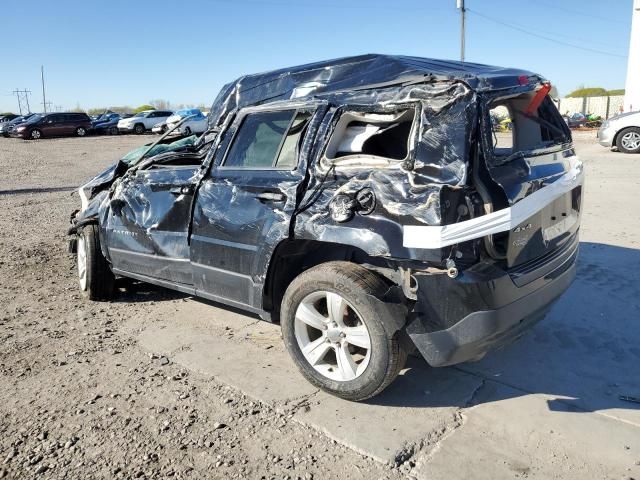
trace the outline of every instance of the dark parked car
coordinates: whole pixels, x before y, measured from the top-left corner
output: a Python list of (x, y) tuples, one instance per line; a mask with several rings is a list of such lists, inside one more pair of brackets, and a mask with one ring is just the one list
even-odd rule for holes
[[(80, 188), (81, 210), (72, 215), (72, 248), (76, 245), (80, 286), (87, 298), (105, 300), (113, 296), (116, 277), (128, 277), (170, 288), (256, 313), (266, 320), (279, 322), (287, 349), (305, 378), (318, 387), (348, 400), (363, 400), (381, 392), (402, 370), (408, 353), (415, 347), (433, 367), (479, 359), (489, 350), (509, 342), (542, 318), (575, 277), (584, 169), (573, 149), (571, 133), (548, 95), (551, 85), (537, 74), (521, 70), (411, 57), (368, 55), (323, 62), (244, 77), (225, 86), (211, 107), (207, 133), (166, 147), (154, 157), (138, 153), (114, 165)], [(489, 111), (505, 108), (513, 120), (510, 141), (496, 148)]]
[(37, 114), (28, 119), (27, 122), (16, 127), (10, 134), (11, 136), (26, 139), (39, 139), (43, 137), (68, 136), (85, 136), (92, 126), (90, 118), (84, 113), (72, 113), (59, 113)]
[(0, 133), (5, 137), (9, 137), (11, 132), (18, 126), (24, 123), (31, 117), (36, 114), (30, 113), (25, 115), (17, 117), (10, 121), (6, 122), (0, 123)]
[(117, 126), (122, 117), (116, 113), (110, 113), (101, 115), (97, 120), (92, 121), (92, 132), (98, 134), (105, 134), (116, 135), (119, 133), (118, 126)]
[(15, 119), (19, 117), (19, 115), (13, 114), (8, 114), (4, 115), (1, 115), (0, 118), (0, 123), (3, 123), (8, 122)]

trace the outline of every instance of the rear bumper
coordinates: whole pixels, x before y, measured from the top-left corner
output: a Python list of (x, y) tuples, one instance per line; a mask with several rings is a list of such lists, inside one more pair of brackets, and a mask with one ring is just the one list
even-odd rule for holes
[[(492, 278), (484, 281), (479, 277), (453, 280), (441, 275), (445, 280), (459, 284), (450, 288), (452, 296), (445, 297), (443, 291), (435, 293), (441, 302), (448, 304), (444, 309), (430, 306), (437, 298), (423, 299), (419, 296), (414, 316), (407, 325), (407, 332), (420, 352), (431, 366), (446, 366), (476, 359), (493, 349), (506, 345), (517, 338), (546, 315), (551, 306), (571, 284), (575, 277), (578, 248), (576, 237), (575, 245), (569, 246), (561, 257), (554, 259), (554, 269), (549, 271), (547, 264), (542, 276), (523, 286), (518, 286), (512, 275), (506, 272)], [(446, 328), (437, 328), (451, 319), (439, 318), (443, 313), (448, 314), (457, 313), (463, 315)], [(419, 281), (419, 291), (429, 286)]]

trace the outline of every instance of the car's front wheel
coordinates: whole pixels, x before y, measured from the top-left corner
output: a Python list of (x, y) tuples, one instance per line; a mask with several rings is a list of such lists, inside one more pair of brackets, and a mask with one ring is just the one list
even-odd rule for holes
[(98, 229), (97, 225), (87, 225), (79, 231), (77, 242), (77, 264), (80, 288), (84, 296), (92, 300), (108, 300), (112, 298), (115, 290), (115, 277), (101, 251)]
[(376, 395), (386, 388), (396, 377), (405, 364), (407, 351), (393, 317), (393, 310), (381, 300), (389, 287), (378, 275), (358, 265), (347, 262), (328, 262), (303, 272), (289, 285), (283, 298), (280, 321), (285, 345), (300, 371), (312, 384), (336, 396), (353, 401), (361, 401)]
[(42, 134), (40, 130), (38, 129), (34, 129), (30, 132), (29, 137), (30, 139), (36, 140), (40, 139), (42, 136)]
[(140, 124), (136, 124), (134, 128), (134, 132), (137, 134), (142, 134), (144, 133), (146, 129), (145, 129), (144, 125)]
[(619, 151), (626, 153), (640, 153), (640, 128), (636, 127), (629, 127), (622, 130), (618, 135), (616, 139), (616, 145)]
[(118, 135), (119, 133), (118, 128), (115, 126), (111, 127), (110, 126), (109, 133), (111, 135)]

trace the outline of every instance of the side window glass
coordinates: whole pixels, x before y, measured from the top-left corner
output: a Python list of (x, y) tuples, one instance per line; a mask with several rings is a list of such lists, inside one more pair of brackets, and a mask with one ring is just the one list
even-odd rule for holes
[(494, 105), (490, 111), (490, 117), (493, 134), (494, 153), (499, 156), (507, 156), (511, 154), (513, 150), (514, 141), (513, 138), (513, 126), (509, 110), (505, 105)]
[(224, 162), (224, 167), (249, 168), (268, 168), (273, 166), (295, 112), (288, 109), (288, 111), (262, 112), (246, 115), (231, 145)]
[(297, 165), (298, 148), (300, 143), (301, 138), (306, 126), (312, 115), (312, 112), (299, 112), (296, 116), (289, 129), (283, 143), (275, 165), (276, 168), (283, 168), (294, 169)]

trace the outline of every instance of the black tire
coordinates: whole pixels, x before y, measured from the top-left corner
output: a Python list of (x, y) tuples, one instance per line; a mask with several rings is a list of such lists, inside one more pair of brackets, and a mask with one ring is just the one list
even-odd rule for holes
[[(616, 146), (618, 150), (624, 153), (640, 153), (640, 128), (636, 127), (627, 127), (619, 132), (616, 138)], [(634, 147), (630, 146), (630, 139), (626, 137), (633, 137), (636, 141), (631, 143), (637, 145)]]
[[(281, 307), (281, 327), (286, 348), (304, 377), (315, 386), (331, 394), (350, 401), (363, 401), (380, 393), (394, 380), (405, 364), (408, 354), (403, 332), (395, 327), (394, 310), (380, 300), (390, 287), (380, 276), (356, 264), (336, 261), (319, 265), (304, 272), (294, 279), (285, 292)], [(338, 293), (352, 307), (365, 325), (370, 339), (370, 357), (364, 370), (351, 380), (334, 380), (323, 374), (311, 365), (302, 352), (296, 333), (296, 312), (302, 301), (319, 292)]]
[(42, 132), (38, 129), (36, 128), (30, 131), (28, 137), (29, 138), (33, 140), (37, 140), (41, 138), (42, 138)]
[[(87, 225), (80, 230), (78, 234), (77, 251), (77, 259), (80, 288), (84, 296), (91, 300), (105, 301), (109, 300), (113, 297), (115, 289), (115, 277), (111, 270), (107, 261), (102, 254), (97, 225)], [(84, 264), (84, 272), (81, 266)], [(84, 260), (82, 257), (84, 253)]]
[(141, 134), (145, 133), (146, 129), (144, 125), (142, 124), (136, 124), (134, 127), (134, 132), (137, 134)]
[(87, 130), (83, 127), (77, 127), (75, 131), (76, 136), (81, 137), (82, 137), (86, 136), (87, 132)]
[(118, 135), (119, 133), (119, 131), (117, 127), (115, 126), (111, 127), (110, 127), (108, 132), (109, 132), (110, 135)]

